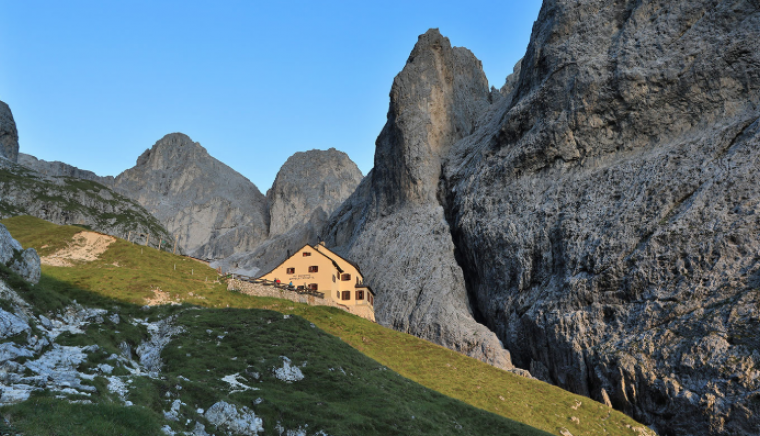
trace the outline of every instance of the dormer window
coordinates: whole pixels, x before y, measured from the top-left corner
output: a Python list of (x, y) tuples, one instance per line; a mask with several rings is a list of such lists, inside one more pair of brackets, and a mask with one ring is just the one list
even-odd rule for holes
[(318, 266), (309, 266), (308, 272), (310, 273), (314, 273), (318, 272)]

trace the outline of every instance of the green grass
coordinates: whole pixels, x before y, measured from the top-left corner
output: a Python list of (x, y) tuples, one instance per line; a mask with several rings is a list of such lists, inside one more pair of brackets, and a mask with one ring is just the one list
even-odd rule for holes
[[(228, 394), (228, 398), (239, 404), (259, 404), (253, 409), (263, 418), (267, 432), (274, 435), (274, 426), (278, 420), (286, 428), (294, 429), (306, 422), (313, 431), (321, 429), (336, 435), (368, 434), (389, 435), (429, 434), (514, 435), (537, 435), (545, 433), (475, 408), (421, 386), (388, 370), (335, 337), (325, 333), (300, 317), (285, 317), (277, 312), (257, 310), (223, 309), (202, 311), (186, 311), (179, 315), (177, 323), (186, 327), (186, 332), (171, 342), (163, 354), (167, 364), (163, 374), (182, 385), (181, 391), (172, 388), (173, 393), (182, 394), (182, 400), (191, 406), (189, 414), (198, 407), (208, 408), (214, 395), (229, 390), (229, 385), (220, 378), (237, 372), (247, 378), (247, 385), (260, 389)], [(294, 365), (302, 366), (303, 380), (290, 383), (277, 379), (271, 369), (283, 365), (282, 355), (290, 358)], [(180, 375), (192, 381), (179, 380)]]
[[(17, 216), (27, 213), (22, 206), (11, 203), (5, 198), (12, 198), (13, 194), (22, 190), (31, 197), (33, 203), (55, 204), (58, 209), (70, 212), (78, 212), (93, 219), (96, 228), (109, 229), (120, 227), (131, 230), (146, 229), (153, 235), (168, 240), (172, 238), (159, 222), (138, 203), (119, 194), (97, 182), (69, 177), (56, 177), (56, 183), (20, 165), (7, 163), (0, 167), (0, 200), (0, 216), (6, 217)], [(101, 208), (85, 206), (80, 199), (86, 196), (91, 204), (99, 204)], [(110, 206), (119, 213), (103, 212), (104, 206)], [(101, 197), (101, 191), (107, 192), (111, 197)]]
[(87, 436), (140, 436), (161, 434), (158, 416), (153, 412), (142, 407), (127, 407), (109, 403), (89, 404), (77, 404), (59, 400), (47, 395), (35, 395), (25, 402), (2, 409), (4, 417), (13, 424), (11, 429), (26, 435)]
[[(200, 306), (216, 308), (266, 309), (286, 314), (298, 315), (387, 368), (416, 383), (483, 410), (556, 434), (564, 427), (574, 435), (636, 435), (630, 427), (642, 426), (629, 417), (582, 396), (575, 395), (546, 383), (517, 376), (418, 338), (386, 328), (334, 308), (302, 305), (285, 300), (251, 297), (227, 291), (224, 284), (215, 284), (216, 271), (198, 262), (118, 240), (99, 260), (72, 268), (43, 267), (43, 279), (39, 285), (76, 299), (83, 304), (102, 307), (104, 297), (138, 305), (144, 304), (144, 299), (153, 295), (151, 289), (159, 288), (170, 293), (173, 299)], [(61, 246), (78, 230), (54, 225), (34, 218), (18, 217), (2, 221), (24, 247)], [(581, 424), (571, 423), (571, 417), (577, 417)], [(577, 401), (583, 402), (580, 408), (572, 409)]]

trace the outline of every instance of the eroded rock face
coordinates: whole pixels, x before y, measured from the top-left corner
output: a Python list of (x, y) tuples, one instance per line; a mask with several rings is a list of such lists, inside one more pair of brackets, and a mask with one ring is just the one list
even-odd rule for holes
[[(753, 434), (759, 426), (760, 346), (754, 338), (760, 323), (757, 307), (760, 265), (757, 261), (760, 205), (760, 108), (760, 8), (752, 1), (613, 2), (545, 0), (526, 54), (501, 92), (456, 99), (457, 77), (481, 89), (468, 70), (452, 69), (453, 80), (435, 80), (455, 58), (424, 34), (392, 90), (389, 120), (377, 143), (375, 168), (331, 219), (329, 243), (359, 263), (371, 285), (380, 292), (376, 305), (380, 322), (466, 352), (472, 343), (466, 334), (474, 317), (489, 327), (506, 346), (515, 365), (553, 383), (612, 405), (665, 434)], [(425, 69), (409, 67), (428, 58)]]
[(752, 433), (760, 421), (756, 404), (758, 348), (743, 333), (760, 323), (757, 313), (749, 310), (756, 298), (758, 212), (760, 193), (758, 189), (760, 70), (760, 10), (750, 2), (724, 4), (716, 1), (607, 3), (551, 1), (543, 4), (511, 103), (488, 122), (495, 126), (462, 141), (445, 168), (454, 235), (474, 301), (489, 326), (500, 335), (518, 367), (543, 369), (549, 381), (603, 402), (606, 393), (614, 406), (668, 434)]
[(155, 216), (171, 233), (180, 237), (180, 244), (188, 254), (198, 257), (211, 259), (225, 257), (237, 252), (249, 250), (259, 245), (268, 236), (268, 220), (266, 199), (253, 183), (232, 169), (210, 156), (202, 146), (181, 133), (174, 133), (165, 136), (138, 158), (136, 166), (118, 175), (115, 181), (116, 190), (136, 200)]
[(5, 103), (0, 100), (0, 156), (4, 157), (13, 162), (18, 161), (19, 144), (18, 140), (19, 140), (17, 129), (10, 107)]
[(333, 216), (327, 241), (333, 250), (360, 264), (366, 281), (377, 293), (376, 316), (380, 323), (442, 344), (506, 369), (512, 368), (509, 355), (492, 332), (475, 321), (469, 304), (463, 275), (455, 257), (455, 250), (442, 202), (438, 194), (442, 160), (456, 141), (471, 133), (477, 125), (477, 117), (490, 106), (488, 84), (479, 61), (465, 48), (452, 48), (450, 42), (435, 29), (421, 35), (402, 72), (394, 79), (387, 122), (376, 143), (375, 166), (356, 191)]

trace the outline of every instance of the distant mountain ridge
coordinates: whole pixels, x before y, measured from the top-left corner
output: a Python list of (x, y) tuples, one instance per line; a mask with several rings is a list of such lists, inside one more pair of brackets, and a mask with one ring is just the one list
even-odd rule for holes
[(184, 133), (167, 134), (139, 157), (135, 166), (114, 177), (99, 175), (61, 162), (49, 162), (21, 152), (19, 159), (22, 165), (44, 176), (74, 178), (98, 182), (135, 201), (150, 212), (165, 229), (168, 239), (177, 240), (180, 251), (195, 257), (213, 260), (225, 270), (235, 270), (253, 274), (274, 264), (286, 256), (288, 250), (294, 250), (307, 243), (316, 243), (331, 213), (352, 193), (363, 177), (361, 172), (345, 153), (333, 149), (299, 152), (289, 158), (278, 173), (277, 178), (265, 198), (254, 184), (231, 168), (209, 155), (205, 148)]
[(58, 161), (46, 161), (24, 153), (18, 153), (18, 163), (39, 173), (47, 176), (60, 177), (70, 177), (98, 182), (103, 185), (110, 188), (114, 188), (114, 177), (110, 176), (99, 176), (91, 171), (83, 170), (71, 165)]

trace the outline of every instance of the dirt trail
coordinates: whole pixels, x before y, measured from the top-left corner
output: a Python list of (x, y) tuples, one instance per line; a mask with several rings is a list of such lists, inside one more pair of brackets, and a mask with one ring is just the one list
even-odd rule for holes
[(163, 305), (166, 304), (176, 305), (181, 304), (178, 297), (175, 297), (175, 300), (172, 300), (170, 292), (163, 291), (159, 289), (155, 289), (151, 291), (154, 293), (154, 298), (145, 298), (145, 304), (149, 306)]
[(86, 231), (74, 235), (71, 241), (67, 247), (40, 259), (42, 264), (46, 265), (64, 267), (70, 267), (74, 266), (73, 261), (79, 261), (90, 262), (98, 259), (116, 239), (114, 237)]

